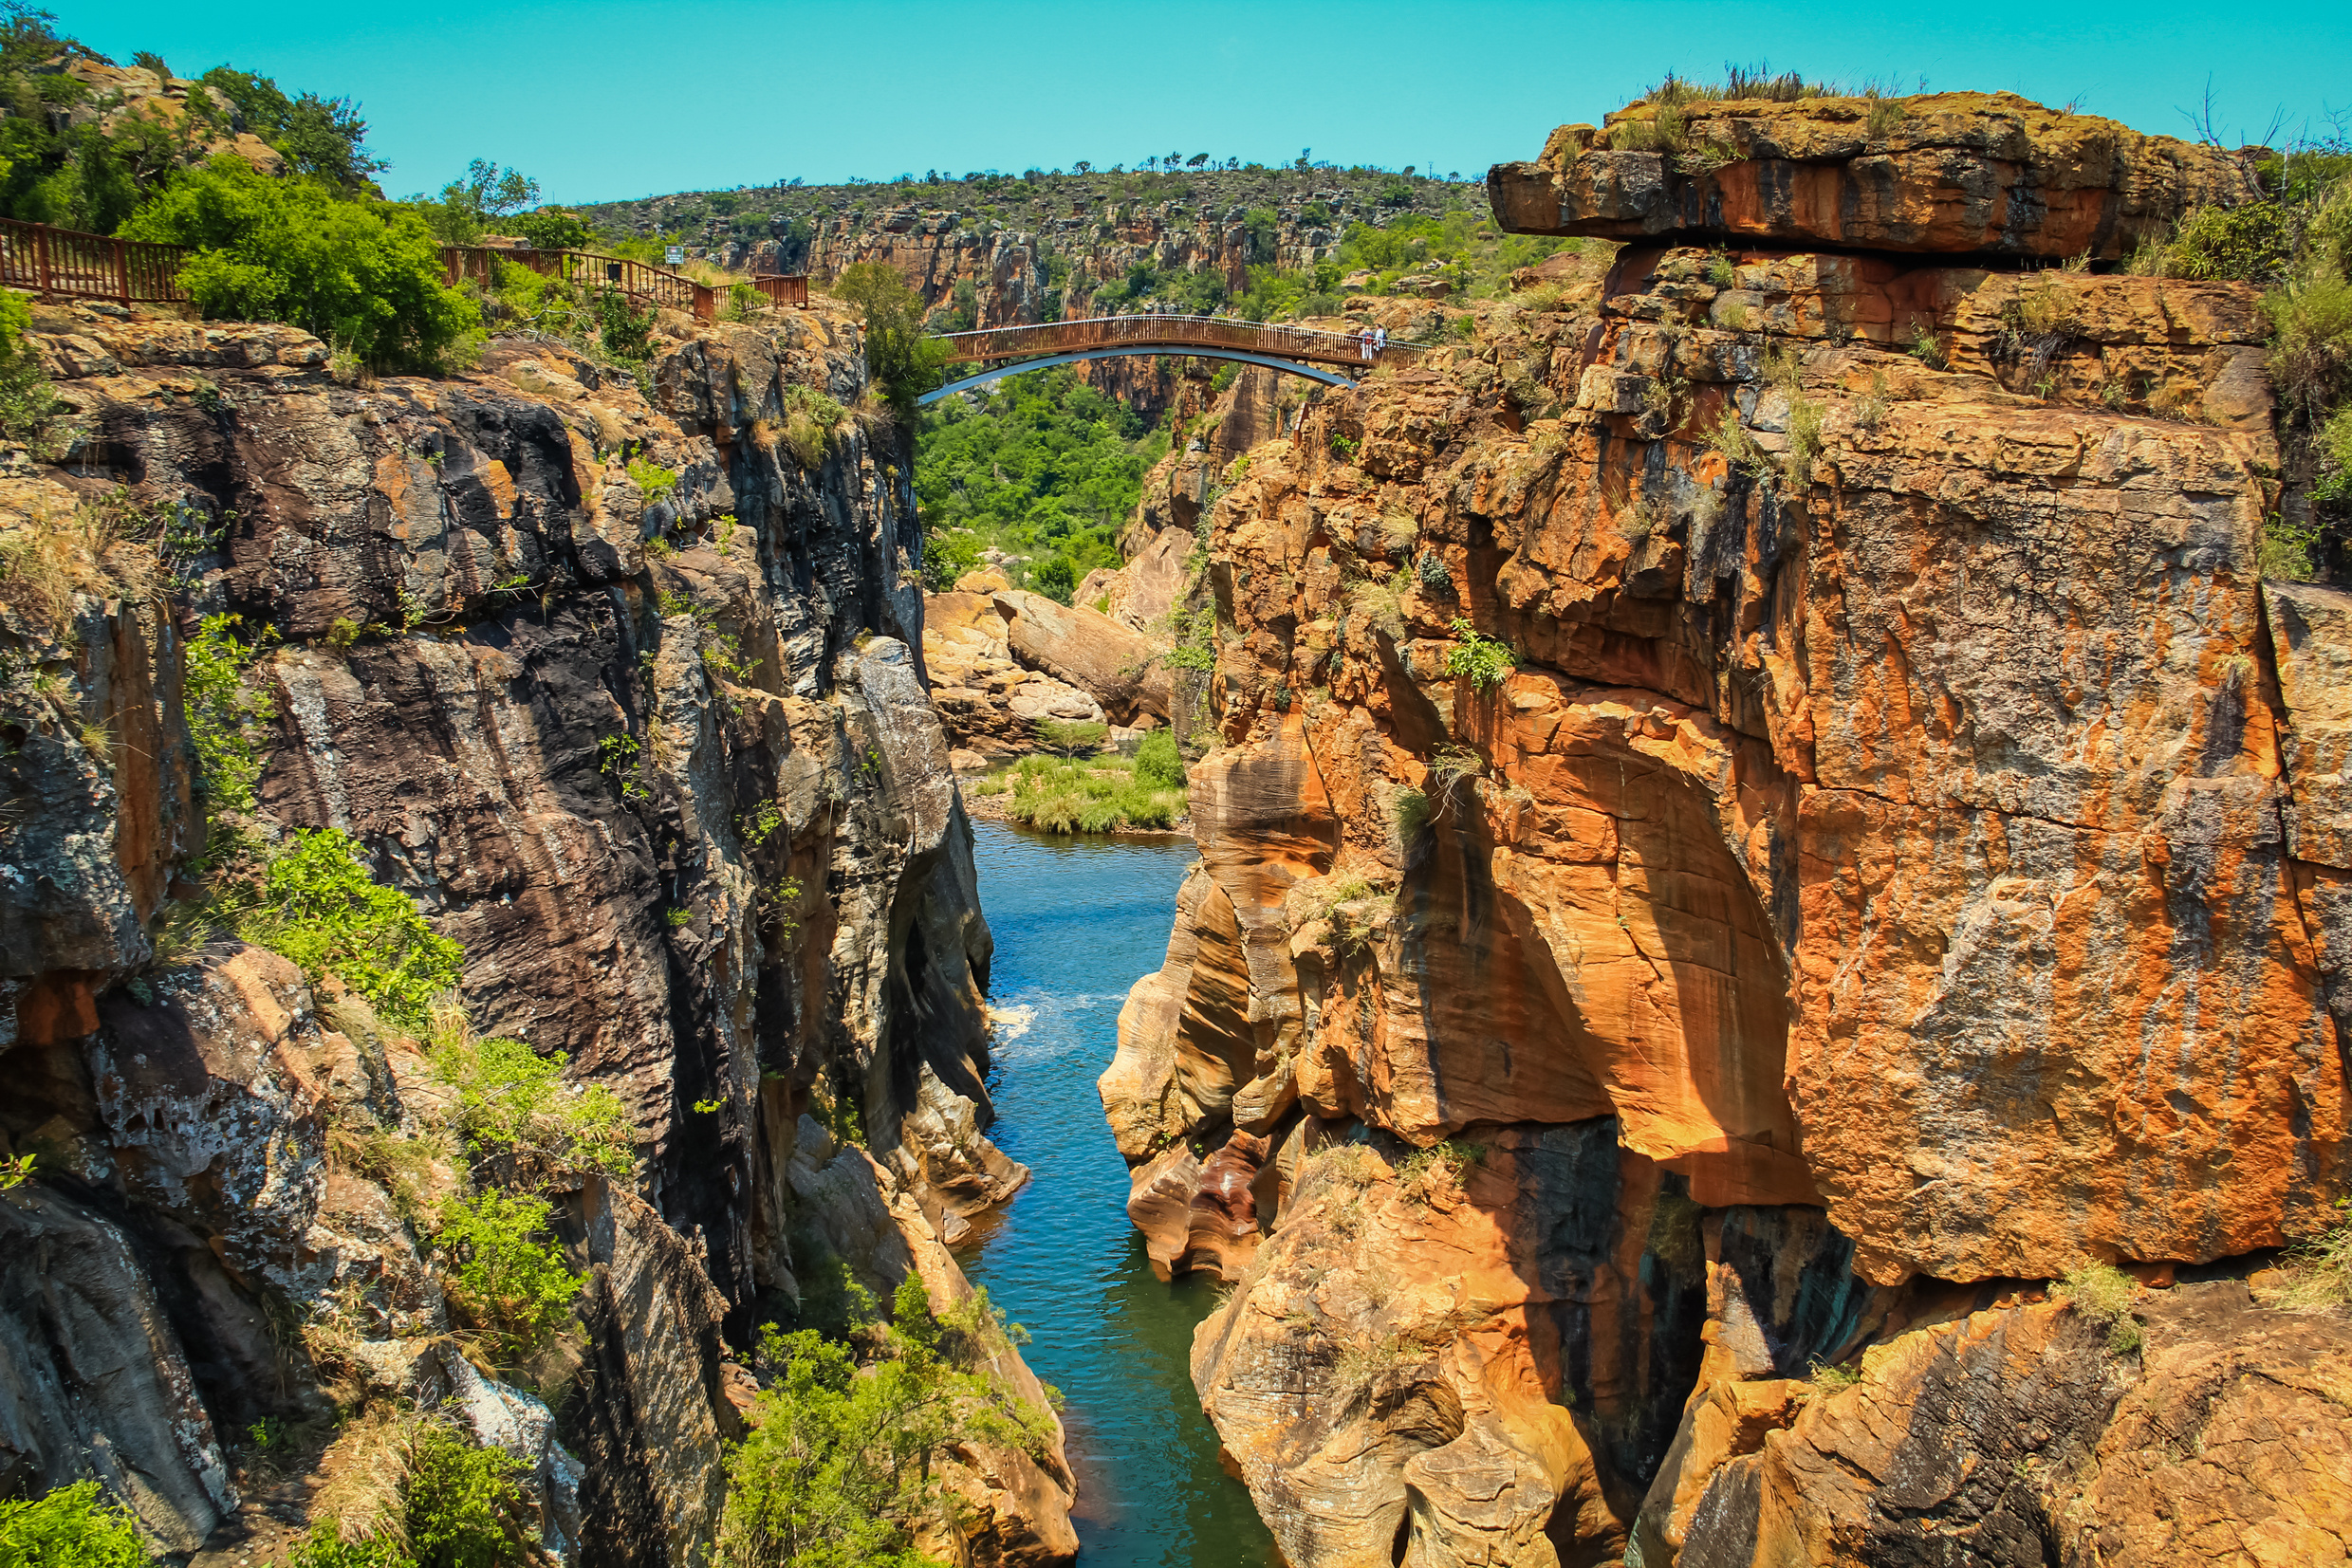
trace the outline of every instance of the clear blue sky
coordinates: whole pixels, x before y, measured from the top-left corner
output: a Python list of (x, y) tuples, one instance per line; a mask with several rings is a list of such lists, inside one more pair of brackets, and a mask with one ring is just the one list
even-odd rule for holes
[(804, 178), (1127, 162), (1174, 150), (1285, 162), (1312, 146), (1314, 158), (1474, 174), (1495, 160), (1534, 157), (1552, 125), (1599, 118), (1667, 71), (1717, 76), (1727, 59), (1837, 78), (1926, 79), (1930, 89), (2007, 89), (2175, 135), (2210, 87), (2225, 133), (2256, 138), (2278, 114), (2321, 133), (2335, 110), (2352, 133), (2352, 4), (2013, 3), (1194, 3), (1177, 6), (834, 0), (824, 3), (384, 3), (198, 5), (185, 0), (47, 0), (64, 29), (120, 60), (151, 48), (185, 76), (224, 62), (275, 76), (283, 86), (360, 99), (393, 194), (436, 188), (480, 156), (538, 176), (549, 200), (581, 201)]

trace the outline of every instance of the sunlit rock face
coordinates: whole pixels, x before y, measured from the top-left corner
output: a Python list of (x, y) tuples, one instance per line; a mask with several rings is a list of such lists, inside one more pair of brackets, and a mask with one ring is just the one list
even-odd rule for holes
[[(1134, 988), (1102, 1090), (1151, 1257), (1238, 1286), (1196, 1343), (1195, 1380), (1292, 1562), (1540, 1563), (1611, 1560), (1638, 1537), (1644, 1561), (1750, 1562), (1693, 1521), (1767, 1517), (1824, 1394), (1807, 1373), (1874, 1343), (1926, 1357), (1931, 1329), (1986, 1312), (2077, 1332), (2038, 1283), (2091, 1264), (2220, 1266), (2325, 1225), (2344, 1186), (2343, 594), (2259, 579), (2278, 455), (2253, 288), (1975, 264), (2121, 243), (2235, 177), (2232, 161), (2145, 138), (2094, 158), (2102, 124), (1992, 103), (2026, 126), (2015, 159), (1927, 99), (1904, 121), (1962, 186), (2020, 162), (2050, 190), (2048, 225), (1994, 213), (2000, 245), (1920, 220), (1904, 242), (1725, 222), (1726, 250), (1638, 244), (1547, 263), (1477, 318), (1476, 337), (1321, 399), (1206, 511), (1219, 744), (1192, 769), (1201, 865), (1181, 892), (1166, 966)], [(1566, 183), (1625, 160), (1568, 128), (1545, 158), (1557, 212), (1499, 209), (1509, 227), (1594, 234)], [(1769, 178), (1779, 105), (1724, 105), (1749, 128), (1712, 189)], [(2037, 1445), (2130, 1448), (2100, 1410), (2066, 1408)], [(1812, 1561), (1876, 1561), (1869, 1540), (1792, 1523)], [(1974, 1459), (1917, 1378), (1883, 1399)], [(1908, 1505), (1869, 1480), (1832, 1513), (1888, 1518)], [(2043, 1561), (1995, 1531), (1983, 1561)]]

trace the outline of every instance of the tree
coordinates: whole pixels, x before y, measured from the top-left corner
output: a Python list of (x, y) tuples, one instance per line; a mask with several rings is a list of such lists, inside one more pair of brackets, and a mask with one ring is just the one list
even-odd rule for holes
[(561, 206), (548, 206), (515, 217), (509, 226), (538, 249), (577, 249), (587, 247), (593, 233), (586, 222), (570, 210)]
[(856, 263), (843, 269), (833, 286), (836, 296), (858, 309), (865, 339), (865, 355), (870, 375), (891, 407), (904, 418), (912, 418), (921, 395), (941, 383), (946, 349), (924, 335), (924, 301), (898, 270), (883, 263)]
[(437, 199), (412, 198), (444, 245), (470, 245), (479, 238), (491, 222), (515, 213), (537, 203), (540, 192), (538, 182), (516, 170), (479, 158), (472, 160), (464, 176), (443, 187)]
[(347, 201), (318, 179), (268, 177), (236, 157), (222, 157), (182, 175), (121, 228), (122, 237), (196, 247), (179, 276), (194, 303), (207, 318), (287, 322), (350, 351), (376, 369), (434, 371), (480, 320), (475, 305), (443, 283), (443, 262), (434, 234), (415, 212), (380, 202)]

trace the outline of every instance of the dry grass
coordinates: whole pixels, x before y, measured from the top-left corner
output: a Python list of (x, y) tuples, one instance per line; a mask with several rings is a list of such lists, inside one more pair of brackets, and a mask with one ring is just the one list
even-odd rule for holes
[(2266, 1295), (2266, 1303), (2286, 1311), (2304, 1313), (2338, 1312), (2352, 1306), (2352, 1200), (2339, 1200), (2338, 1210), (2343, 1217), (2339, 1223), (2293, 1245), (2278, 1262), (2286, 1283)]
[(157, 520), (135, 509), (121, 491), (79, 505), (62, 518), (46, 511), (17, 518), (0, 533), (0, 606), (47, 627), (60, 637), (69, 632), (76, 597), (148, 601), (160, 597), (169, 582)]
[(366, 1411), (347, 1425), (323, 1462), (329, 1477), (309, 1502), (313, 1520), (331, 1522), (343, 1541), (383, 1540), (407, 1548), (405, 1493), (428, 1419), (411, 1411), (379, 1409)]
[(2092, 1263), (2071, 1271), (2059, 1282), (2059, 1289), (2070, 1309), (2088, 1322), (2107, 1329), (2107, 1349), (2118, 1355), (2128, 1355), (2139, 1349), (2143, 1336), (2130, 1307), (2137, 1286), (2131, 1278), (2110, 1264)]

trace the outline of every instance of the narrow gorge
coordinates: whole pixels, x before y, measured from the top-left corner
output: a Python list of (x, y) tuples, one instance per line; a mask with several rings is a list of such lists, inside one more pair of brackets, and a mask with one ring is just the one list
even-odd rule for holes
[[(472, 194), (474, 231), (347, 180), (449, 318), (377, 352), (261, 300), (215, 213), (324, 175), (242, 73), (120, 66), (44, 32), (43, 101), (111, 136), (142, 115), (181, 140), (121, 242), (180, 247), (199, 291), (163, 304), (45, 286), (0, 292), (0, 1568), (1727, 1568), (2332, 1563), (2352, 1559), (2352, 157), (2183, 141), (2004, 94), (1665, 87), (1469, 183), (1307, 162), (710, 193), (562, 208)], [(1046, 368), (931, 404), (951, 333), (1121, 314), (1288, 322), (1365, 344), (1342, 383), (1169, 350)], [(672, 244), (715, 305), (696, 313), (622, 283)], [(2212, 263), (2250, 233), (2278, 251), (2267, 273)], [(594, 275), (497, 259), (580, 252)]]

